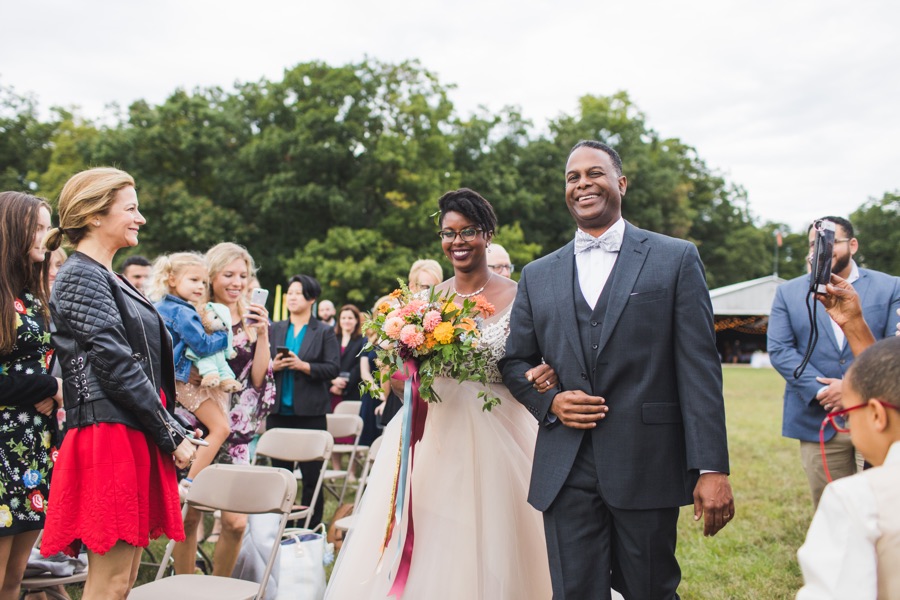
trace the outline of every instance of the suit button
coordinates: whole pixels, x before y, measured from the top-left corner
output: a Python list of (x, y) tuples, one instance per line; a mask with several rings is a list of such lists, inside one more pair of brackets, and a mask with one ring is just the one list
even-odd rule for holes
[(846, 359), (842, 359), (839, 361), (841, 365), (843, 365), (847, 363)]
[(598, 323), (597, 321), (591, 321), (591, 326), (595, 327), (599, 324)]
[(592, 348), (596, 350), (599, 347), (598, 344), (594, 344), (593, 343)]
[(581, 374), (581, 378), (586, 380), (587, 378), (587, 374), (583, 372)]

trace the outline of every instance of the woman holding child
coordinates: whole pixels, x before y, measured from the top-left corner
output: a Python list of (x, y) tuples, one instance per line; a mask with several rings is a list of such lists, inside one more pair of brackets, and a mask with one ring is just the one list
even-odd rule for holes
[[(205, 254), (205, 261), (208, 266), (209, 300), (226, 306), (231, 314), (233, 343), (236, 354), (228, 363), (241, 387), (240, 391), (230, 394), (226, 408), (231, 432), (220, 448), (214, 462), (228, 464), (250, 464), (249, 446), (260, 425), (271, 410), (275, 399), (274, 375), (269, 353), (268, 332), (268, 312), (264, 306), (246, 303), (245, 294), (249, 281), (255, 274), (256, 268), (253, 259), (244, 247), (230, 242), (216, 244)], [(236, 563), (247, 521), (246, 515), (224, 512), (221, 517), (222, 529), (215, 549), (213, 575), (230, 576)], [(194, 573), (198, 529), (201, 513), (191, 508), (185, 520), (185, 542), (177, 545), (174, 552), (176, 573)]]

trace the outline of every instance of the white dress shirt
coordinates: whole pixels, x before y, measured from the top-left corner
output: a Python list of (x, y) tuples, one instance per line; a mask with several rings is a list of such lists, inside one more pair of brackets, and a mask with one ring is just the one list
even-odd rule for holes
[[(845, 334), (839, 325), (832, 319), (831, 322), (832, 328), (837, 341), (838, 348), (843, 350), (845, 343)], [(851, 258), (851, 271), (846, 281), (851, 284), (858, 280), (860, 276), (857, 264)]]
[[(806, 585), (798, 592), (797, 600), (811, 600), (832, 599), (875, 600), (877, 596), (877, 561), (875, 544), (881, 535), (875, 497), (869, 482), (863, 472), (831, 482), (825, 489), (807, 534), (806, 540), (797, 553)], [(894, 442), (889, 450), (883, 466), (900, 464), (900, 442)]]
[[(619, 254), (618, 252), (611, 252), (598, 248), (594, 248), (580, 253), (575, 256), (581, 292), (590, 307), (594, 308), (615, 264)], [(624, 239), (625, 222), (621, 217), (600, 236), (600, 240), (610, 232), (617, 232), (620, 239)]]

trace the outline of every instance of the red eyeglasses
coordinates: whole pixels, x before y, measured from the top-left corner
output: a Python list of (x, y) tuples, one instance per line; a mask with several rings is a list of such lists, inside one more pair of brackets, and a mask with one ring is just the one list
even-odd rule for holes
[[(828, 468), (825, 450), (824, 430), (829, 423), (837, 432), (846, 433), (850, 432), (849, 422), (843, 417), (852, 411), (869, 406), (868, 402), (848, 408), (847, 408), (827, 414), (820, 427), (819, 435), (820, 447), (820, 451), (825, 472), (828, 482), (832, 482), (833, 480)], [(900, 411), (900, 407), (894, 405), (877, 399), (871, 399), (887, 408), (891, 408)]]

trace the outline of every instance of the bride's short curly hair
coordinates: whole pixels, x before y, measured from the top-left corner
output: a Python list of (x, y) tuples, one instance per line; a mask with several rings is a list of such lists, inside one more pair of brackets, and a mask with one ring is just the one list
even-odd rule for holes
[(497, 219), (493, 208), (489, 202), (478, 193), (468, 188), (460, 188), (460, 189), (447, 192), (439, 199), (440, 218), (439, 222), (442, 227), (444, 216), (449, 212), (458, 212), (476, 224), (487, 233), (493, 233), (497, 225)]

